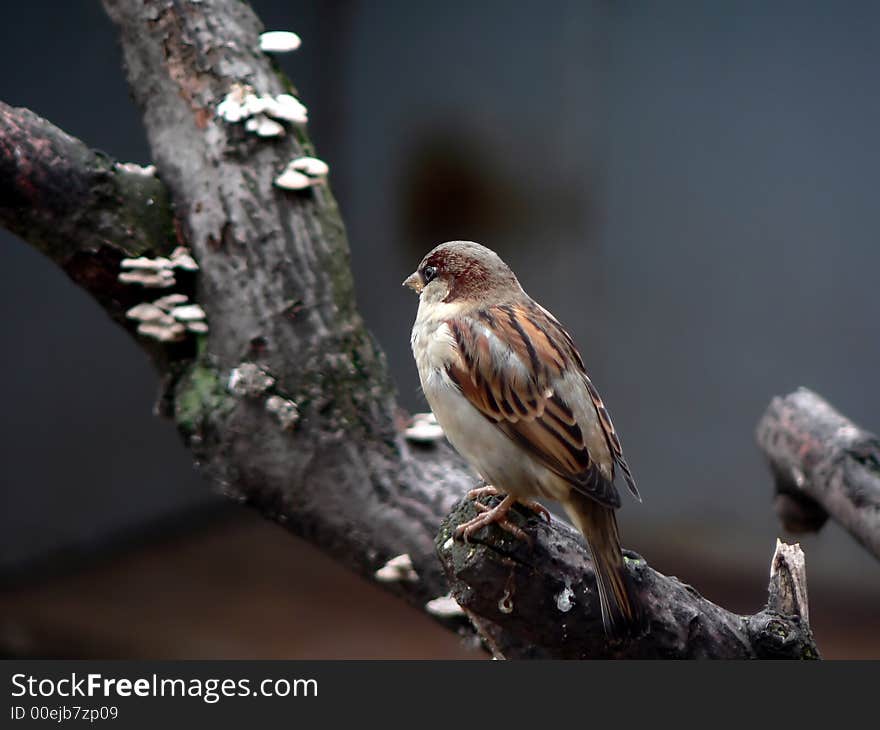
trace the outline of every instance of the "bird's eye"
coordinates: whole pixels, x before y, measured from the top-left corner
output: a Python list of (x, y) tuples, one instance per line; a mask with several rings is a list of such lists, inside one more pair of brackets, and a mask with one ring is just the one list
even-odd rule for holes
[(436, 276), (438, 272), (436, 267), (430, 265), (423, 268), (422, 273), (422, 277), (425, 285), (426, 284), (430, 283)]

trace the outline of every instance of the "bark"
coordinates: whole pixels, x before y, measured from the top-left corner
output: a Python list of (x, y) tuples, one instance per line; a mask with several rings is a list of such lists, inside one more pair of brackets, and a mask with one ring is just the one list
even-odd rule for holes
[[(446, 591), (431, 547), (440, 518), (471, 480), (448, 448), (413, 451), (400, 432), (393, 392), (381, 354), (356, 311), (346, 235), (334, 199), (326, 185), (292, 193), (272, 184), (291, 159), (314, 152), (303, 130), (289, 125), (285, 137), (261, 139), (218, 117), (215, 109), (236, 83), (248, 83), (259, 94), (277, 95), (294, 91), (269, 57), (259, 50), (260, 23), (247, 4), (234, 0), (214, 0), (197, 4), (159, 1), (106, 0), (105, 7), (118, 28), (133, 97), (141, 110), (156, 165), (170, 192), (189, 245), (200, 266), (196, 299), (207, 312), (210, 332), (199, 344), (199, 354), (169, 388), (173, 416), (204, 472), (230, 496), (252, 505), (362, 574), (371, 575), (392, 556), (408, 553), (421, 580), (392, 585), (420, 605)], [(273, 380), (272, 386), (235, 395), (227, 388), (232, 373), (243, 365), (256, 365)], [(298, 421), (281, 423), (270, 407), (279, 401), (296, 410)]]
[(131, 321), (126, 322), (124, 312), (140, 300), (136, 290), (118, 282), (119, 264), (123, 258), (170, 253), (178, 243), (168, 192), (151, 169), (129, 164), (119, 164), (104, 154), (93, 150), (27, 109), (12, 108), (0, 101), (0, 223), (49, 257), (102, 303), (110, 315), (133, 331)]
[[(119, 32), (133, 96), (142, 112), (157, 171), (153, 176), (115, 163), (27, 112), (2, 108), (0, 135), (0, 192), (15, 203), (0, 209), (0, 221), (41, 250), (74, 275), (153, 355), (166, 384), (160, 409), (174, 421), (204, 474), (228, 496), (254, 507), (364, 576), (384, 579), (386, 587), (419, 606), (448, 593), (449, 585), (433, 544), (443, 518), (475, 479), (445, 442), (410, 443), (404, 433), (408, 417), (398, 410), (382, 355), (356, 311), (346, 236), (337, 207), (326, 183), (295, 192), (280, 190), (272, 182), (293, 157), (314, 153), (303, 128), (288, 125), (284, 137), (260, 138), (218, 116), (217, 107), (236, 84), (248, 83), (259, 94), (293, 93), (292, 87), (258, 46), (260, 23), (241, 1), (103, 0)], [(596, 601), (581, 601), (565, 623), (563, 640), (584, 645), (577, 652), (525, 628), (544, 624), (546, 602), (555, 600), (563, 562), (576, 597), (593, 589), (585, 553), (568, 529), (557, 524), (538, 541), (535, 555), (511, 548), (518, 563), (539, 577), (528, 591), (517, 579), (516, 610), (508, 615), (473, 590), (463, 593), (460, 575), (450, 572), (462, 604), (488, 644), (506, 657), (627, 654), (619, 648), (605, 648)], [(691, 589), (651, 571), (641, 559), (632, 558), (658, 628), (669, 635), (628, 649), (629, 655), (764, 656), (755, 646), (776, 627), (792, 639), (782, 653), (788, 656), (816, 654), (797, 622), (772, 613), (742, 620), (694, 596)], [(187, 335), (183, 342), (161, 344), (137, 334), (123, 315), (133, 305), (171, 293), (185, 293), (207, 312), (208, 333)], [(158, 291), (118, 283), (120, 261), (125, 257), (163, 254), (183, 243), (199, 263), (199, 273)], [(495, 597), (508, 579), (495, 553), (477, 547), (486, 575), (476, 572), (467, 547), (454, 545), (472, 588), (483, 585), (485, 596)], [(429, 607), (427, 611), (454, 628), (469, 625), (463, 617)], [(375, 576), (390, 558), (406, 554), (413, 567), (388, 569)], [(443, 526), (445, 536), (462, 513), (461, 508)]]
[[(481, 529), (472, 545), (451, 538), (455, 526), (478, 514), (470, 501), (461, 501), (443, 523), (435, 545), (452, 587), (452, 594), (465, 610), (500, 626), (530, 650), (524, 655), (534, 658), (578, 659), (591, 658), (755, 658), (813, 659), (819, 656), (809, 625), (806, 600), (806, 583), (803, 554), (798, 546), (778, 545), (771, 566), (768, 608), (751, 616), (736, 615), (706, 600), (692, 587), (652, 570), (641, 556), (625, 550), (625, 561), (632, 580), (633, 594), (648, 617), (643, 631), (618, 641), (607, 641), (603, 630), (593, 567), (582, 538), (572, 528), (555, 520), (549, 525), (537, 517), (519, 513), (524, 528), (533, 539), (532, 546), (495, 527)], [(497, 657), (505, 657), (504, 644), (490, 634), (486, 641)]]
[(775, 508), (784, 528), (792, 532), (814, 532), (820, 529), (829, 515), (836, 520), (875, 557), (880, 558), (880, 438), (855, 425), (818, 395), (806, 389), (800, 389), (786, 396), (774, 398), (757, 426), (757, 441), (766, 456), (775, 479)]

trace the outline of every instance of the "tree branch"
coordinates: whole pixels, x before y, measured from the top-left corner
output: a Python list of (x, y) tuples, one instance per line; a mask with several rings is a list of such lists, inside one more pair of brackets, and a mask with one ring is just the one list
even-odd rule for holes
[(774, 397), (757, 427), (757, 442), (767, 457), (775, 479), (775, 508), (784, 528), (794, 533), (819, 531), (829, 514), (855, 537), (875, 557), (880, 558), (880, 438), (855, 425), (818, 395), (803, 388), (784, 397)]
[(167, 191), (152, 169), (130, 164), (121, 164), (85, 145), (27, 109), (17, 109), (0, 102), (0, 224), (25, 239), (66, 271), (71, 278), (97, 298), (117, 321), (125, 323), (124, 312), (139, 301), (138, 291), (119, 283), (120, 261), (128, 257), (167, 254), (177, 245), (172, 211)]
[[(143, 116), (155, 163), (174, 200), (177, 214), (200, 269), (196, 299), (207, 313), (210, 331), (199, 340), (199, 354), (169, 387), (169, 409), (203, 471), (230, 496), (250, 504), (362, 574), (372, 576), (391, 556), (408, 553), (420, 580), (391, 583), (391, 589), (420, 605), (446, 592), (445, 582), (433, 553), (433, 538), (441, 517), (472, 480), (448, 446), (413, 450), (401, 434), (402, 424), (383, 357), (356, 310), (346, 237), (336, 204), (325, 183), (291, 193), (272, 184), (292, 159), (314, 152), (302, 127), (286, 123), (284, 136), (261, 138), (219, 115), (218, 106), (236, 88), (246, 84), (258, 95), (274, 97), (294, 91), (270, 58), (259, 50), (260, 23), (248, 6), (238, 0), (211, 0), (196, 4), (159, 1), (105, 0), (105, 7), (119, 31), (131, 89)], [(255, 380), (242, 374), (261, 372)]]
[[(28, 112), (2, 107), (0, 190), (13, 203), (0, 211), (0, 220), (71, 272), (71, 262), (85, 256), (87, 276), (75, 267), (73, 275), (119, 320), (135, 303), (155, 303), (157, 293), (119, 282), (123, 257), (164, 254), (185, 240), (201, 268), (191, 281), (168, 284), (158, 293), (192, 296), (207, 314), (208, 332), (189, 331), (184, 342), (164, 343), (133, 331), (145, 349), (164, 353), (155, 360), (166, 384), (162, 410), (173, 418), (203, 472), (228, 496), (253, 506), (361, 574), (382, 580), (392, 590), (455, 628), (467, 625), (450, 601), (434, 601), (449, 591), (444, 566), (465, 610), (493, 650), (508, 657), (577, 655), (800, 656), (815, 653), (801, 602), (793, 619), (771, 611), (743, 619), (702, 599), (690, 588), (654, 572), (636, 555), (630, 561), (652, 615), (652, 633), (625, 647), (606, 647), (586, 552), (567, 527), (539, 527), (535, 552), (497, 540), (474, 548), (447, 541), (450, 528), (470, 508), (461, 505), (440, 532), (442, 567), (435, 554), (434, 539), (443, 518), (475, 479), (444, 441), (408, 442), (407, 417), (398, 410), (382, 353), (367, 332), (356, 309), (346, 237), (336, 204), (325, 182), (319, 180), (300, 191), (281, 190), (272, 183), (293, 158), (314, 154), (303, 127), (285, 122), (284, 136), (261, 138), (219, 112), (221, 101), (247, 87), (256, 95), (274, 98), (294, 91), (259, 47), (260, 24), (246, 4), (236, 0), (205, 0), (199, 3), (103, 0), (118, 28), (132, 91), (143, 115), (159, 178), (115, 163)], [(499, 610), (499, 590), (510, 587), (513, 610)], [(544, 627), (553, 611), (565, 613), (566, 622)]]
[[(456, 526), (477, 515), (472, 502), (463, 500), (444, 521), (435, 544), (456, 599), (466, 611), (495, 625), (486, 642), (496, 654), (505, 657), (505, 643), (512, 637), (518, 640), (514, 648), (529, 647), (528, 657), (564, 659), (601, 658), (819, 658), (808, 622), (803, 554), (798, 546), (778, 545), (771, 566), (768, 607), (751, 617), (734, 614), (705, 599), (692, 587), (652, 570), (641, 556), (625, 550), (625, 561), (632, 580), (634, 595), (646, 613), (647, 627), (640, 635), (615, 642), (605, 640), (592, 562), (580, 535), (558, 520), (549, 525), (533, 515), (517, 514), (535, 542), (531, 547), (495, 526), (481, 530), (472, 545), (451, 538)], [(504, 639), (497, 641), (497, 628), (502, 629)]]

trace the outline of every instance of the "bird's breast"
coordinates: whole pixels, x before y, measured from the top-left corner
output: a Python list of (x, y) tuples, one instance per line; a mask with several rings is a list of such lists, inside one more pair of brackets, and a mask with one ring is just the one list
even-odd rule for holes
[(430, 385), (430, 381), (437, 380), (450, 364), (459, 357), (454, 337), (447, 320), (458, 313), (458, 306), (440, 303), (427, 303), (421, 301), (411, 336), (411, 344), (423, 389)]
[(428, 315), (421, 312), (413, 329), (411, 341), (423, 392), (437, 420), (451, 444), (487, 482), (506, 492), (522, 497), (545, 496), (561, 499), (569, 489), (566, 483), (526, 453), (469, 402), (449, 376), (447, 366), (460, 357), (451, 329), (444, 318), (430, 316), (430, 309)]

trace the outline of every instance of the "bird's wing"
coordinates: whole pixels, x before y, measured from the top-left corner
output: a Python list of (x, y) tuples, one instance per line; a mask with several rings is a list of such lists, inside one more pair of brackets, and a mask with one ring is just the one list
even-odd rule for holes
[(616, 464), (621, 470), (630, 493), (641, 503), (642, 499), (631, 471), (623, 455), (621, 443), (611, 420), (610, 415), (593, 383), (585, 376), (588, 389), (592, 402), (595, 408), (609, 448)]
[(642, 500), (631, 470), (624, 457), (621, 442), (612, 422), (610, 414), (597, 390), (587, 374), (584, 364), (570, 336), (553, 315), (539, 305), (535, 305), (564, 339), (568, 347), (574, 355), (577, 365), (585, 380), (590, 398), (599, 420), (608, 447), (616, 465), (620, 467), (629, 491), (640, 503)]
[[(621, 463), (620, 445), (606, 410), (585, 373), (582, 361), (570, 338), (558, 322), (537, 304), (530, 302), (526, 304), (501, 304), (451, 318), (447, 322), (459, 355), (447, 367), (448, 375), (468, 400), (488, 419), (550, 469), (584, 494), (607, 506), (618, 507), (621, 501), (614, 485), (614, 463)], [(629, 485), (632, 477), (623, 463), (622, 469)], [(589, 401), (580, 383), (586, 381)]]

